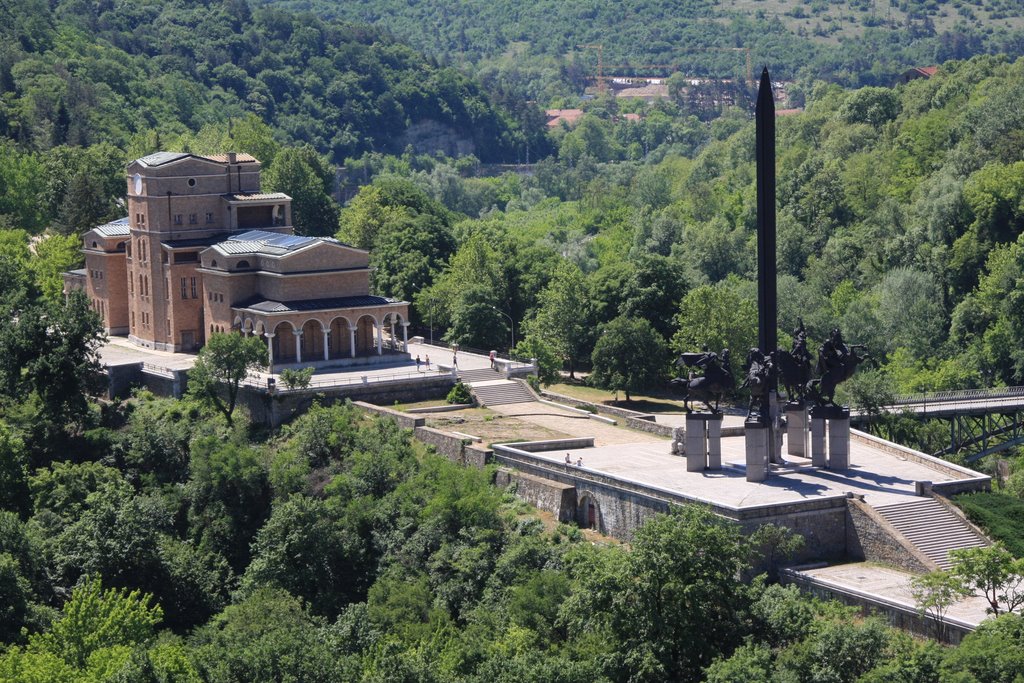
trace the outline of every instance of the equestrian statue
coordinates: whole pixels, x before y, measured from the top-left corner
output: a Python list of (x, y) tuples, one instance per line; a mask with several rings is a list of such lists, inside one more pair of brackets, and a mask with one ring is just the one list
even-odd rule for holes
[[(688, 413), (693, 412), (689, 401), (698, 400), (704, 403), (712, 414), (718, 414), (720, 399), (734, 390), (735, 384), (730, 365), (730, 353), (728, 349), (723, 349), (720, 355), (708, 350), (700, 353), (683, 353), (674, 364), (691, 368), (688, 377), (677, 377), (670, 382), (672, 389), (682, 392), (684, 410)], [(703, 376), (695, 376), (694, 369), (703, 371)], [(712, 399), (714, 403), (713, 408), (711, 403)]]

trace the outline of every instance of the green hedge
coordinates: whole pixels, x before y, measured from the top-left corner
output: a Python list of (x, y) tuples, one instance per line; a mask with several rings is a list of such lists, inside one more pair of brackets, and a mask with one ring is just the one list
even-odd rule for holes
[(992, 538), (1003, 542), (1016, 557), (1024, 557), (1024, 499), (1004, 493), (993, 492), (964, 494), (955, 497), (954, 501), (965, 513), (971, 521), (985, 530)]

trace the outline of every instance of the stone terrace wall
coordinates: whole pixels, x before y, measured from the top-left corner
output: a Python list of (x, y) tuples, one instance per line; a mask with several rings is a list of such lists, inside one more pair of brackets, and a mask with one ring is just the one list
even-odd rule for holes
[(350, 399), (385, 404), (397, 401), (414, 401), (434, 399), (444, 397), (451, 388), (453, 381), (452, 377), (440, 376), (435, 378), (347, 385), (335, 388), (316, 387), (303, 391), (278, 392), (272, 395), (264, 388), (244, 386), (239, 391), (239, 403), (245, 405), (254, 421), (275, 427), (306, 411), (317, 400), (324, 404)]
[(551, 512), (561, 522), (571, 522), (576, 519), (577, 509), (577, 499), (576, 488), (572, 485), (553, 482), (545, 478), (537, 477), (507, 468), (500, 468), (496, 474), (495, 484), (501, 488), (515, 487), (515, 494), (521, 499), (539, 509)]
[(900, 533), (868, 505), (857, 498), (850, 498), (848, 502), (847, 535), (846, 533), (847, 554), (851, 559), (872, 561), (900, 568), (916, 573), (925, 573), (939, 568), (911, 544), (902, 542)]
[[(924, 637), (936, 637), (936, 624), (934, 618), (928, 615), (922, 616), (915, 608), (884, 600), (879, 596), (871, 595), (847, 588), (841, 588), (833, 584), (822, 582), (797, 570), (785, 570), (781, 572), (782, 583), (797, 585), (801, 590), (823, 600), (837, 600), (845, 604), (860, 608), (862, 615), (878, 614), (882, 616), (894, 627)], [(944, 635), (942, 642), (956, 646), (963, 638), (974, 630), (972, 626), (947, 617), (944, 624)]]

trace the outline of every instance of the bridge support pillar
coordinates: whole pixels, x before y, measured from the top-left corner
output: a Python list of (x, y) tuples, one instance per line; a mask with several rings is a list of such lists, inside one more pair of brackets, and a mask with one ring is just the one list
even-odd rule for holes
[(768, 424), (756, 421), (747, 421), (744, 426), (746, 465), (746, 480), (752, 482), (759, 482), (764, 481), (768, 478), (769, 468), (769, 439), (772, 430)]
[(698, 472), (707, 469), (721, 469), (721, 431), (722, 415), (718, 414), (692, 413), (686, 416), (685, 449), (687, 464), (687, 471)]
[(785, 406), (785, 412), (787, 424), (787, 454), (803, 458), (808, 458), (808, 426), (809, 417), (807, 405), (794, 403)]

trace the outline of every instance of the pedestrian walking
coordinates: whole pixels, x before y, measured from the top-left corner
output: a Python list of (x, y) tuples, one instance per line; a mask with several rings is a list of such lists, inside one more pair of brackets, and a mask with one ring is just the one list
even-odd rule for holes
[(425, 355), (425, 362), (426, 368), (429, 372), (430, 368), (430, 360), (429, 355)]
[(417, 355), (415, 360), (416, 364), (417, 372), (421, 371), (420, 370), (421, 360), (419, 355)]

